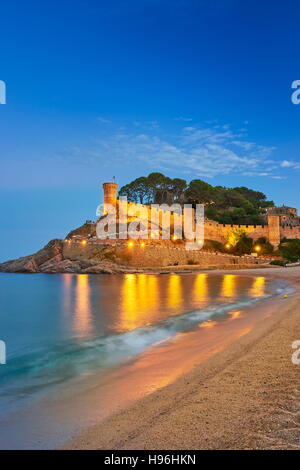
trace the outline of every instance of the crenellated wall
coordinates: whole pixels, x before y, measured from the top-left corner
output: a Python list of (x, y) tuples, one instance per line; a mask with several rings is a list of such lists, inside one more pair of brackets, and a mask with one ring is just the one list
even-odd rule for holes
[(245, 230), (248, 236), (255, 240), (265, 236), (271, 244), (276, 248), (279, 244), (281, 239), (285, 238), (292, 239), (300, 239), (300, 226), (284, 226), (280, 225), (280, 217), (275, 215), (268, 215), (268, 224), (263, 226), (264, 225), (223, 225), (213, 221), (205, 221), (205, 239), (209, 239), (218, 241), (222, 243), (226, 243), (228, 232), (234, 228), (241, 228)]
[(300, 239), (300, 226), (288, 227), (290, 226), (281, 226), (280, 229), (280, 235), (281, 239), (285, 238), (292, 239)]
[(255, 240), (260, 239), (258, 238), (264, 237), (269, 238), (269, 233), (268, 226), (256, 225), (258, 226), (250, 225), (236, 225), (220, 224), (216, 222), (207, 220), (205, 223), (204, 234), (205, 232), (205, 239), (214, 240), (218, 241), (224, 244), (227, 240), (228, 233), (233, 229), (237, 228), (241, 228), (246, 231), (247, 235)]
[[(231, 230), (237, 228), (242, 228), (254, 241), (264, 236), (276, 249), (283, 238), (296, 239), (300, 239), (300, 226), (295, 226), (291, 227), (281, 225), (281, 221), (280, 216), (270, 212), (267, 216), (267, 225), (234, 225), (220, 224), (214, 221), (206, 220), (204, 226), (204, 238), (207, 240), (213, 240), (218, 241), (224, 244), (228, 239), (228, 235)], [(168, 215), (169, 210), (157, 210), (150, 206), (129, 202), (125, 204), (129, 221), (138, 215), (145, 220), (151, 221), (150, 209), (156, 217), (157, 224), (161, 225), (163, 218), (163, 214)], [(103, 183), (104, 195), (104, 200), (105, 204), (109, 203), (115, 205), (119, 213), (120, 201), (116, 199), (117, 184), (113, 183)], [(174, 223), (174, 216), (171, 211), (171, 227)]]

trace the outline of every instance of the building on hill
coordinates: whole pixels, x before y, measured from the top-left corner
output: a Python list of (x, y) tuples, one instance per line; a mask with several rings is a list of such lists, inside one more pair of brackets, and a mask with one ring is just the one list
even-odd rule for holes
[(296, 208), (294, 208), (283, 205), (284, 206), (275, 207), (271, 207), (266, 209), (266, 219), (268, 215), (275, 215), (279, 216), (280, 220), (280, 224), (283, 226), (294, 226), (292, 227), (300, 226), (300, 217), (298, 216), (298, 212)]
[[(232, 225), (222, 224), (206, 219), (204, 225), (204, 233), (205, 239), (209, 239), (218, 241), (222, 243), (226, 243), (227, 235), (230, 230), (237, 227), (244, 229), (248, 236), (255, 240), (264, 237), (276, 248), (279, 246), (280, 240), (284, 238), (295, 239), (300, 239), (300, 218), (298, 215), (297, 209), (283, 205), (280, 207), (271, 207), (266, 209), (265, 224), (261, 225)], [(111, 204), (115, 206), (118, 212), (119, 201), (117, 198), (117, 190), (118, 186), (115, 182), (103, 183), (104, 199), (104, 209), (106, 204)], [(139, 206), (148, 207), (144, 205), (132, 203), (128, 203), (129, 215), (131, 210)], [(158, 242), (161, 240), (155, 240)]]
[[(221, 224), (215, 221), (205, 219), (204, 224), (204, 236), (205, 240), (214, 240), (226, 245), (229, 232), (236, 228), (242, 228), (248, 236), (255, 241), (263, 237), (267, 239), (276, 249), (283, 238), (294, 239), (300, 239), (300, 217), (298, 216), (297, 209), (285, 206), (266, 208), (265, 223), (261, 225), (237, 225)], [(115, 207), (118, 220), (119, 209), (121, 202), (117, 197), (117, 193), (118, 185), (114, 182), (103, 183), (104, 201), (103, 208), (104, 214), (109, 205)], [(66, 238), (69, 239), (90, 239), (96, 241), (96, 224), (91, 221), (87, 221), (83, 226), (70, 232)], [(150, 206), (128, 202), (127, 205), (127, 222), (134, 220), (140, 209), (144, 210), (145, 217), (143, 221), (146, 228), (150, 219)], [(172, 244), (172, 240), (163, 239), (161, 227), (157, 225), (157, 234), (151, 239), (151, 243), (159, 245), (165, 245)], [(171, 226), (174, 222), (175, 213), (166, 209), (159, 209), (160, 217), (162, 213), (170, 212), (170, 216)], [(114, 239), (119, 239), (120, 243), (126, 243), (120, 236), (120, 232), (116, 232)], [(119, 220), (116, 227), (119, 227)], [(99, 220), (106, 216), (104, 215)], [(180, 243), (180, 240), (175, 241)]]

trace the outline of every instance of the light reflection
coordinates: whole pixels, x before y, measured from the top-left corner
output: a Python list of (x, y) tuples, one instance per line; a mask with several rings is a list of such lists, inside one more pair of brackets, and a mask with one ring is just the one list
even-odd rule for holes
[(90, 295), (89, 276), (85, 274), (83, 274), (76, 276), (75, 306), (73, 328), (77, 335), (82, 337), (87, 335), (91, 332), (92, 326)]
[(159, 291), (158, 278), (154, 275), (138, 274), (140, 275), (130, 274), (126, 274), (124, 277), (121, 290), (121, 306), (119, 327), (121, 331), (125, 331), (137, 328), (143, 325), (151, 323), (151, 322), (159, 312)]
[(168, 305), (170, 308), (175, 309), (179, 307), (182, 303), (183, 300), (182, 295), (182, 288), (181, 284), (182, 280), (181, 276), (176, 274), (171, 274), (169, 278), (167, 293), (167, 297)]
[(199, 323), (199, 328), (212, 328), (217, 325), (217, 322), (212, 320), (208, 320), (204, 322), (200, 324)]
[(229, 315), (231, 320), (238, 319), (238, 318), (242, 318), (243, 316), (242, 312), (240, 311), (230, 311), (232, 312), (228, 312), (228, 316)]
[(242, 337), (251, 332), (253, 328), (253, 326), (249, 326), (251, 327), (247, 327), (243, 329), (239, 332), (239, 337)]
[(64, 274), (62, 275), (63, 283), (63, 297), (64, 313), (69, 312), (71, 309), (72, 293), (71, 288), (72, 282), (72, 278), (73, 278), (72, 274)]
[(147, 309), (158, 308), (159, 306), (159, 280), (157, 276), (153, 275), (149, 275), (147, 276), (146, 277), (148, 282), (147, 283), (146, 288), (145, 295), (147, 299)]
[(250, 290), (249, 293), (251, 297), (256, 298), (265, 296), (265, 289), (266, 279), (263, 277), (256, 277)]
[(237, 281), (237, 276), (235, 275), (226, 274), (223, 278), (222, 289), (222, 295), (225, 297), (229, 298), (236, 297)]
[(122, 298), (122, 311), (121, 313), (122, 317), (121, 319), (122, 329), (125, 330), (131, 329), (136, 327), (137, 315), (137, 295), (136, 274), (125, 274), (121, 292)]
[(194, 299), (197, 303), (205, 301), (209, 300), (208, 299), (208, 293), (207, 274), (203, 273), (204, 274), (198, 274), (195, 279), (194, 284), (193, 295), (194, 293)]

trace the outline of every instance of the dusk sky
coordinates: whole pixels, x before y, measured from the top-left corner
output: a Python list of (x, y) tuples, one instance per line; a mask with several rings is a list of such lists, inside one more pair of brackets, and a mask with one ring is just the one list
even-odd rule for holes
[(72, 229), (89, 219), (95, 220), (96, 208), (102, 197), (101, 183), (114, 177), (120, 186), (153, 171), (160, 171), (171, 177), (190, 179), (200, 178), (214, 185), (245, 186), (262, 191), (277, 204), (286, 204), (300, 209), (299, 179), (300, 175), (300, 106), (291, 102), (291, 83), (300, 78), (300, 6), (298, 0), (160, 0), (13, 1), (1, 3), (0, 54), (0, 79), (7, 84), (7, 103), (0, 106), (1, 205), (0, 260), (6, 260), (34, 252), (53, 238), (62, 238)]

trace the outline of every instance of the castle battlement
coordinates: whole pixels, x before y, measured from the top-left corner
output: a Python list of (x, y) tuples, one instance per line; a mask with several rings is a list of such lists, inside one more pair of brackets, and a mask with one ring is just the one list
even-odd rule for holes
[[(295, 208), (283, 206), (278, 208), (274, 207), (266, 209), (266, 224), (258, 225), (241, 225), (221, 224), (213, 220), (205, 219), (204, 226), (204, 235), (205, 239), (218, 241), (222, 243), (226, 243), (229, 230), (241, 228), (254, 240), (264, 237), (276, 248), (279, 246), (280, 240), (284, 238), (295, 239), (300, 239), (300, 219)], [(156, 209), (148, 205), (131, 202), (127, 202), (128, 217), (135, 217), (140, 212), (145, 214), (146, 210), (148, 220), (150, 220), (150, 210), (156, 210), (159, 216), (163, 213), (170, 212), (173, 217), (175, 212), (162, 206)], [(117, 191), (118, 185), (113, 182), (103, 183), (104, 197), (104, 205), (111, 204), (115, 207), (117, 212), (121, 201), (117, 199)], [(293, 223), (287, 223), (292, 220)]]

